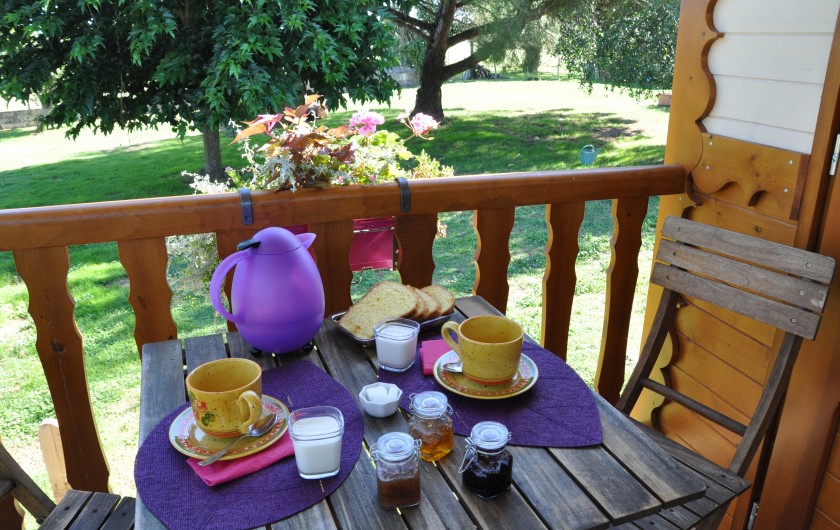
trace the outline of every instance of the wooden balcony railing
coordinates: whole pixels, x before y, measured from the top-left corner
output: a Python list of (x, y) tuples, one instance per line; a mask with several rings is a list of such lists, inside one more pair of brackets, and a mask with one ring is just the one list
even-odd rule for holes
[(165, 237), (180, 234), (216, 233), (220, 249), (234, 250), (235, 244), (267, 226), (306, 224), (317, 236), (313, 247), (325, 288), (327, 314), (348, 308), (352, 275), (347, 261), (353, 234), (353, 218), (393, 216), (399, 247), (398, 269), (404, 283), (420, 286), (431, 284), (434, 267), (432, 247), (439, 212), (473, 211), (477, 238), (475, 292), (505, 312), (508, 295), (507, 269), (510, 258), (508, 246), (516, 206), (546, 204), (546, 219), (549, 233), (543, 287), (542, 344), (564, 358), (576, 279), (574, 266), (578, 250), (578, 235), (586, 201), (613, 199), (614, 228), (604, 316), (604, 330), (595, 387), (603, 395), (614, 402), (623, 382), (624, 360), (632, 300), (637, 278), (641, 228), (649, 197), (683, 192), (686, 172), (678, 165), (505, 174), (410, 181), (410, 211), (402, 211), (397, 182), (373, 186), (301, 190), (295, 193), (253, 192), (254, 224), (243, 226), (240, 200), (237, 194), (186, 196), (36, 208), (0, 210), (0, 251), (13, 251), (16, 267), (30, 294), (29, 310), (37, 330), (36, 346), (52, 396), (62, 438), (69, 482), (77, 489), (107, 491), (109, 473), (92, 414), (84, 363), (82, 339), (74, 318), (74, 301), (67, 287), (70, 245), (115, 241), (130, 283), (129, 301), (136, 317), (135, 338), (139, 351), (143, 343), (176, 338), (178, 332), (170, 308), (172, 296), (166, 277), (167, 255)]

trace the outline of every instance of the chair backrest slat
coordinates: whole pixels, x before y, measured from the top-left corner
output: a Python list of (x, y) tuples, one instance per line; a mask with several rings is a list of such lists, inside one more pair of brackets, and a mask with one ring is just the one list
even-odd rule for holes
[(810, 310), (822, 311), (829, 291), (827, 286), (797, 277), (757, 267), (756, 266), (673, 241), (661, 240), (657, 259), (675, 266), (757, 294)]
[(813, 339), (819, 326), (820, 316), (799, 308), (768, 299), (682, 270), (678, 268), (656, 263), (651, 276), (652, 282), (685, 295), (702, 300), (806, 338)]
[(832, 258), (774, 242), (762, 240), (757, 238), (675, 217), (669, 217), (664, 224), (662, 233), (663, 237), (704, 248), (710, 251), (753, 263), (760, 266), (795, 275), (822, 283), (829, 283), (833, 276), (835, 263)]

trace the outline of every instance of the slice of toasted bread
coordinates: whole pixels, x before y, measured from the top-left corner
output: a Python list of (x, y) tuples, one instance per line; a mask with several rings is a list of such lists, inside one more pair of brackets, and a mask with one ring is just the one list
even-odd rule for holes
[(419, 299), (410, 288), (396, 282), (385, 281), (376, 284), (344, 314), (339, 321), (340, 325), (359, 338), (368, 339), (374, 336), (373, 329), (376, 323), (386, 318), (395, 317), (404, 317), (416, 313), (420, 304)]
[(436, 299), (429, 294), (419, 289), (412, 287), (417, 297), (421, 300), (422, 306), (422, 312), (416, 316), (416, 320), (421, 321), (427, 320), (435, 317), (439, 315), (440, 307)]
[(438, 285), (431, 285), (420, 289), (424, 292), (434, 298), (437, 302), (439, 306), (439, 312), (437, 316), (449, 314), (454, 310), (455, 304), (455, 296), (445, 287)]

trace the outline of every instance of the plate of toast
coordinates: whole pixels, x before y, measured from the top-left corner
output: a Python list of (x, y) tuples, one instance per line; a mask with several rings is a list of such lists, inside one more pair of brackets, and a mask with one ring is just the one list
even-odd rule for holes
[(434, 285), (418, 288), (391, 281), (382, 281), (372, 286), (369, 291), (346, 311), (334, 314), (328, 317), (340, 325), (341, 329), (363, 347), (375, 344), (373, 328), (378, 322), (387, 318), (405, 318), (417, 321), (423, 329), (441, 324), (450, 318), (455, 309), (455, 298), (451, 291), (440, 285)]

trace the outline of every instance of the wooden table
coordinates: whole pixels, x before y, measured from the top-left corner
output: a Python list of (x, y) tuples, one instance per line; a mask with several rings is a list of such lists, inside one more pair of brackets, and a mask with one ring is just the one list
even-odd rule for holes
[[(327, 499), (302, 512), (274, 524), (268, 528), (514, 528), (636, 528), (633, 521), (647, 528), (689, 528), (701, 516), (744, 489), (747, 483), (732, 475), (712, 483), (670, 455), (674, 454), (690, 464), (692, 455), (675, 444), (654, 442), (625, 417), (596, 394), (603, 430), (603, 444), (584, 448), (537, 448), (509, 446), (514, 458), (514, 487), (494, 500), (483, 500), (463, 489), (458, 469), (465, 447), (465, 437), (456, 436), (454, 452), (435, 464), (422, 461), (421, 480), (423, 498), (419, 506), (400, 511), (379, 509), (376, 498), (375, 471), (364, 450), (347, 480)], [(364, 385), (376, 382), (375, 350), (362, 348), (339, 330), (334, 322), (326, 319), (311, 350), (278, 356), (268, 355), (252, 356), (250, 347), (236, 334), (205, 336), (174, 341), (147, 344), (143, 347), (140, 436), (141, 443), (162, 418), (186, 401), (184, 375), (204, 362), (227, 356), (251, 358), (267, 369), (305, 358), (326, 370), (356, 398)], [(366, 447), (375, 442), (383, 433), (394, 431), (408, 432), (403, 414), (381, 419), (363, 414)], [(480, 297), (459, 299), (454, 320), (497, 312)], [(164, 528), (137, 497), (137, 527), (141, 529)]]

